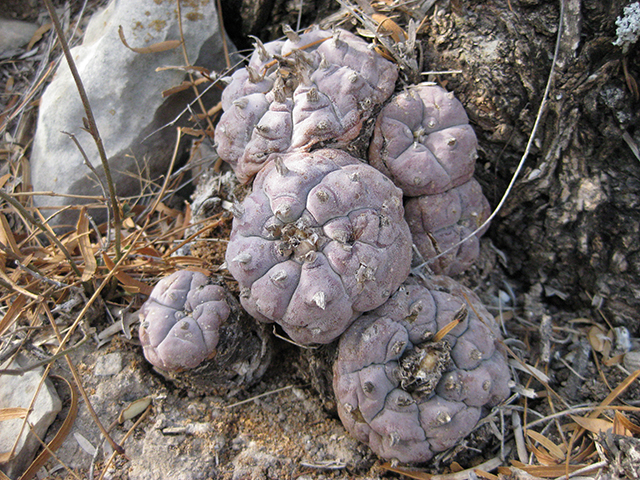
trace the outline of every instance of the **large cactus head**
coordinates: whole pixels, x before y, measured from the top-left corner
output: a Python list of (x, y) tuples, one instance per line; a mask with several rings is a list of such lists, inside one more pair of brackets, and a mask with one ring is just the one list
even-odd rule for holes
[(339, 148), (348, 148), (349, 144), (360, 135), (363, 124), (372, 114), (376, 107), (386, 100), (393, 91), (397, 77), (397, 70), (394, 64), (384, 59), (363, 40), (343, 29), (325, 30), (315, 28), (301, 36), (289, 31), (289, 40), (262, 44), (258, 42), (249, 64), (231, 77), (222, 97), (223, 114), (215, 132), (218, 153), (222, 159), (230, 163), (239, 179), (248, 182), (274, 154), (300, 149), (307, 150), (317, 144), (330, 144)]
[(349, 432), (384, 458), (413, 463), (428, 461), (436, 453), (452, 447), (470, 433), (485, 412), (505, 399), (509, 393), (509, 372), (504, 354), (499, 342), (500, 335), (491, 316), (472, 292), (447, 277), (434, 277), (421, 283), (408, 281), (381, 307), (358, 318), (340, 339), (338, 356), (334, 365), (334, 386), (340, 418)]
[(328, 343), (337, 337), (360, 313), (379, 307), (408, 276), (411, 257), (411, 238), (404, 216), (401, 192), (390, 180), (375, 169), (338, 150), (325, 149), (306, 153), (293, 153), (282, 156), (270, 163), (256, 176), (252, 192), (238, 208), (226, 254), (227, 267), (240, 285), (242, 304), (251, 315), (262, 321), (279, 323), (291, 338), (300, 343)]

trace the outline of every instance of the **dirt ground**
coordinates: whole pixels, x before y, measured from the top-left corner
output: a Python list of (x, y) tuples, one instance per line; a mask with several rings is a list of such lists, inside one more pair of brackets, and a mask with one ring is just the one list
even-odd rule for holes
[[(640, 365), (640, 208), (640, 118), (638, 42), (626, 52), (615, 46), (616, 21), (629, 1), (565, 0), (563, 30), (554, 79), (535, 142), (527, 146), (551, 69), (560, 15), (559, 0), (472, 1), (468, 0), (416, 2), (373, 2), (378, 9), (406, 28), (415, 9), (425, 8), (416, 54), (423, 80), (433, 80), (455, 92), (466, 108), (481, 145), (476, 174), (493, 208), (498, 205), (525, 151), (529, 155), (512, 192), (484, 238), (479, 262), (459, 280), (477, 293), (501, 325), (514, 361), (513, 398), (494, 411), (464, 442), (425, 465), (417, 466), (412, 478), (429, 478), (426, 474), (450, 475), (442, 478), (560, 478), (569, 464), (585, 470), (575, 478), (640, 478), (640, 383), (636, 380)], [(273, 362), (259, 384), (231, 396), (202, 396), (176, 387), (151, 370), (141, 354), (133, 313), (145, 297), (126, 292), (122, 284), (112, 281), (91, 309), (69, 345), (89, 339), (69, 353), (96, 414), (115, 441), (124, 446), (125, 454), (112, 456), (82, 398), (71, 432), (42, 470), (40, 478), (185, 479), (383, 479), (404, 477), (348, 435), (334, 412), (331, 398), (309, 365), (309, 354), (277, 338)], [(257, 35), (266, 41), (278, 34), (280, 23), (296, 23), (298, 1), (250, 2), (223, 2), (228, 27), (239, 47), (249, 46), (248, 35)], [(231, 220), (221, 211), (216, 224), (191, 248), (200, 268), (218, 273)], [(20, 337), (25, 354), (50, 353), (44, 314), (24, 312), (16, 321), (16, 327), (37, 326), (34, 334), (2, 338), (4, 353), (10, 340)], [(29, 89), (30, 67), (27, 60), (0, 62), (3, 83), (12, 76), (18, 88)], [(339, 8), (336, 2), (304, 2), (303, 24), (321, 20)], [(74, 397), (62, 380), (53, 380), (65, 406), (50, 431), (51, 438), (73, 411)], [(16, 124), (4, 124), (1, 174), (17, 172), (6, 132)], [(20, 147), (27, 156), (36, 110), (32, 107), (20, 128)], [(239, 22), (233, 3), (247, 10), (260, 9), (262, 22)], [(24, 226), (10, 206), (1, 204), (15, 235), (24, 234)], [(145, 412), (119, 423), (118, 416), (138, 401)], [(457, 472), (497, 459), (489, 474)], [(68, 379), (73, 377), (67, 362), (56, 360), (52, 372)], [(55, 317), (61, 328), (72, 324), (77, 310)], [(99, 346), (98, 336), (122, 319), (123, 327), (112, 331)], [(37, 7), (29, 11), (15, 9), (17, 17), (35, 20)], [(1, 297), (7, 309), (16, 298), (8, 289)], [(177, 217), (167, 220), (164, 234), (181, 222)], [(170, 267), (156, 267), (158, 279)], [(5, 95), (2, 110), (13, 108)], [(80, 10), (72, 4), (70, 19)], [(120, 320), (118, 312), (128, 306)]]

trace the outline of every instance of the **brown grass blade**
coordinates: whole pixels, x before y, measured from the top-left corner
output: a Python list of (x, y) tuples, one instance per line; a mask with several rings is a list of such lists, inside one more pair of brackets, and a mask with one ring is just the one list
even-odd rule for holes
[(581, 427), (586, 430), (593, 433), (597, 434), (605, 432), (608, 430), (613, 428), (613, 423), (607, 420), (602, 419), (598, 418), (582, 417), (576, 416), (571, 415), (570, 417)]
[(510, 463), (515, 467), (532, 475), (545, 478), (554, 478), (574, 472), (586, 467), (588, 465), (568, 465), (546, 466), (537, 466), (527, 465), (514, 460)]
[(433, 339), (436, 342), (440, 341), (466, 317), (467, 313), (466, 306), (463, 305), (459, 312), (457, 312), (454, 319), (437, 332)]
[(627, 418), (628, 417), (621, 412), (617, 411), (615, 413), (615, 420), (626, 429), (633, 434), (640, 435), (640, 427)]
[[(9, 224), (4, 214), (0, 213), (0, 241), (14, 253), (18, 258), (22, 258), (20, 250), (15, 240), (15, 238), (12, 232)], [(7, 254), (0, 252), (0, 260)]]
[(533, 453), (539, 463), (545, 466), (553, 466), (559, 464), (558, 460), (552, 455), (542, 446), (535, 446), (529, 443), (528, 448), (531, 453)]
[(566, 457), (564, 449), (557, 445), (552, 441), (543, 435), (533, 430), (526, 430), (526, 435), (533, 440), (539, 443), (546, 448), (549, 452), (556, 460), (561, 461)]
[(478, 468), (474, 468), (474, 473), (476, 474), (477, 478), (491, 480), (499, 480), (500, 477), (497, 476), (482, 470)]
[(593, 412), (589, 415), (591, 418), (595, 418), (599, 416), (603, 410), (607, 407), (619, 396), (630, 387), (633, 382), (640, 376), (640, 369), (632, 373), (622, 382), (603, 400), (599, 406), (595, 408)]
[[(131, 293), (141, 293), (145, 295), (151, 295), (152, 287), (145, 283), (139, 281), (119, 269), (114, 274), (114, 275), (127, 291)], [(115, 269), (115, 264), (107, 254), (103, 252), (102, 257), (107, 267), (111, 270)]]
[(0, 319), (0, 336), (4, 334), (6, 331), (14, 322), (22, 312), (23, 307), (25, 306), (27, 301), (27, 297), (23, 294), (19, 294), (16, 298), (10, 305), (7, 311), (2, 319)]
[[(502, 462), (499, 458), (496, 457), (472, 468), (448, 474), (435, 475), (417, 470), (411, 470), (393, 466), (388, 461), (381, 466), (386, 470), (397, 473), (416, 480), (467, 480), (475, 475), (482, 475), (484, 478), (484, 472), (498, 469)], [(492, 475), (485, 478), (496, 478)]]
[(0, 188), (3, 188), (6, 183), (12, 176), (12, 174), (10, 173), (8, 173), (0, 177)]
[(374, 13), (371, 18), (378, 24), (378, 32), (390, 35), (392, 39), (396, 42), (406, 41), (407, 35), (405, 31), (394, 21), (390, 18), (382, 14)]
[(136, 48), (129, 46), (126, 40), (122, 26), (119, 26), (118, 31), (121, 40), (124, 46), (133, 52), (141, 54), (156, 53), (171, 50), (178, 47), (183, 43), (179, 40), (169, 40), (153, 44), (149, 46)]
[(4, 270), (0, 269), (0, 279), (5, 280), (3, 281), (10, 285), (13, 290), (23, 295), (31, 298), (35, 300), (39, 300), (38, 295), (31, 292), (22, 287), (15, 282), (8, 276), (5, 274)]
[(50, 22), (39, 27), (35, 32), (26, 47), (27, 51), (31, 50), (35, 44), (41, 40), (44, 34), (48, 32), (54, 25)]
[(205, 78), (201, 78), (193, 81), (194, 82), (188, 81), (184, 81), (180, 84), (163, 91), (161, 94), (163, 98), (165, 98), (179, 92), (184, 91), (195, 86), (197, 86), (210, 81), (209, 79)]
[(95, 275), (97, 268), (97, 263), (89, 236), (89, 221), (86, 215), (86, 207), (83, 207), (80, 212), (77, 224), (78, 244), (79, 249), (84, 261), (84, 268), (81, 279), (82, 282), (87, 282)]
[(0, 409), (0, 421), (4, 421), (13, 419), (18, 418), (25, 418), (29, 411), (27, 408), (19, 407), (10, 407), (8, 408), (4, 408)]

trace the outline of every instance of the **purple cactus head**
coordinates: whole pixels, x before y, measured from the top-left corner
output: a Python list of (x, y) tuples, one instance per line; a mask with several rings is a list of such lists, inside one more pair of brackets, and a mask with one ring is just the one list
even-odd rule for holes
[[(408, 199), (405, 204), (405, 216), (410, 228), (414, 244), (425, 260), (434, 258), (441, 252), (445, 251), (475, 231), (490, 216), (490, 206), (482, 191), (481, 186), (474, 178), (441, 194), (420, 196)], [(471, 266), (479, 256), (479, 237), (487, 230), (488, 224), (474, 236), (450, 252), (428, 264), (436, 274), (451, 275), (459, 274)]]
[(370, 117), (374, 109), (388, 98), (393, 91), (397, 77), (397, 67), (374, 51), (366, 42), (347, 31), (339, 29), (331, 31), (316, 28), (299, 36), (288, 31), (289, 40), (265, 44), (258, 43), (247, 67), (234, 73), (223, 93), (222, 101), (223, 113), (215, 132), (218, 155), (233, 166), (236, 175), (243, 182), (248, 182), (273, 155), (297, 149), (307, 150), (320, 143), (329, 143), (340, 148), (345, 147), (360, 135), (363, 123)]
[(436, 85), (424, 83), (410, 87), (398, 94), (383, 108), (378, 117), (369, 151), (369, 159), (370, 163), (391, 178), (403, 191), (408, 196), (432, 195), (441, 193), (466, 182), (472, 178), (477, 154), (477, 139), (462, 105), (453, 94)]
[(154, 288), (149, 298), (139, 312), (141, 323), (139, 335), (146, 359), (155, 366), (155, 370), (178, 386), (198, 394), (231, 395), (259, 380), (269, 365), (272, 353), (271, 339), (263, 325), (257, 323), (242, 311), (237, 301), (222, 283), (216, 284), (213, 279), (199, 272), (182, 270), (165, 277)]
[(408, 276), (411, 257), (411, 237), (405, 220), (401, 191), (383, 174), (342, 151), (325, 149), (284, 155), (266, 165), (256, 177), (252, 192), (238, 208), (226, 254), (228, 269), (239, 283), (241, 303), (250, 314), (261, 321), (279, 323), (293, 340), (300, 343), (330, 343), (361, 313), (379, 307)]
[(404, 285), (381, 307), (358, 318), (340, 339), (338, 356), (334, 364), (334, 386), (340, 418), (347, 429), (354, 437), (367, 444), (381, 457), (412, 463), (426, 462), (436, 453), (452, 447), (470, 433), (487, 409), (497, 405), (509, 395), (509, 372), (504, 354), (499, 342), (500, 335), (491, 316), (472, 292), (447, 277), (433, 277), (420, 283), (411, 279)]
[(215, 355), (219, 337), (220, 326), (229, 317), (230, 308), (227, 302), (227, 294), (221, 286), (213, 284), (210, 278), (199, 272), (180, 270), (166, 277), (156, 284), (149, 298), (142, 307), (139, 313), (141, 322), (139, 335), (145, 356), (150, 363), (164, 371), (177, 371), (193, 369), (209, 358)]

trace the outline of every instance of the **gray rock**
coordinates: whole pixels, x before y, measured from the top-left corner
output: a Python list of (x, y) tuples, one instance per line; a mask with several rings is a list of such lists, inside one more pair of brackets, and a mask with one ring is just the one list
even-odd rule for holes
[[(73, 48), (72, 53), (88, 96), (106, 151), (117, 191), (120, 196), (136, 195), (144, 181), (138, 176), (156, 178), (167, 170), (176, 137), (171, 128), (148, 136), (177, 117), (185, 108), (192, 95), (190, 90), (163, 99), (161, 92), (179, 84), (187, 77), (183, 71), (173, 69), (156, 72), (157, 67), (185, 65), (182, 48), (147, 54), (136, 53), (124, 46), (119, 37), (118, 28), (122, 26), (127, 42), (133, 47), (147, 47), (158, 42), (181, 39), (175, 3), (150, 0), (112, 0), (105, 9), (95, 14), (88, 25), (82, 45)], [(90, 135), (82, 129), (85, 113), (67, 63), (63, 59), (54, 79), (42, 97), (31, 162), (33, 190), (62, 194), (103, 195), (94, 176), (83, 163), (81, 154), (72, 141), (63, 131), (74, 134), (100, 175), (104, 177), (97, 149)], [(218, 16), (212, 3), (184, 2), (182, 6), (183, 30), (187, 55), (191, 63), (219, 72), (225, 68), (222, 38), (218, 26)], [(49, 207), (82, 203), (80, 199), (42, 195), (35, 198), (36, 207)], [(57, 224), (73, 221), (76, 215), (65, 213), (56, 220)], [(106, 219), (106, 210), (102, 208), (92, 212), (99, 221)]]
[[(44, 371), (41, 367), (30, 371), (20, 376), (4, 375), (0, 382), (0, 409), (17, 407), (28, 408), (37, 389)], [(39, 391), (28, 419), (33, 426), (35, 434), (42, 439), (60, 411), (62, 406), (61, 401), (52, 383), (47, 378)], [(38, 439), (32, 434), (27, 426), (22, 432), (13, 459), (6, 463), (0, 465), (0, 470), (11, 478), (17, 478), (31, 463), (40, 445)], [(3, 421), (0, 430), (0, 453), (10, 452), (22, 427), (23, 419), (17, 418), (10, 420)], [(20, 369), (28, 365), (28, 360), (23, 357), (19, 357), (12, 362), (5, 364), (0, 368)]]
[(10, 19), (0, 18), (0, 58), (5, 58), (14, 55), (18, 50), (29, 42), (38, 28), (37, 25), (27, 22)]
[(266, 477), (267, 471), (280, 463), (285, 463), (284, 459), (280, 459), (270, 453), (253, 441), (250, 441), (248, 445), (233, 460), (234, 470), (232, 480), (258, 480)]
[(99, 376), (112, 376), (118, 374), (122, 369), (122, 355), (117, 352), (106, 354), (101, 356), (96, 359), (96, 363), (94, 369), (94, 375)]

